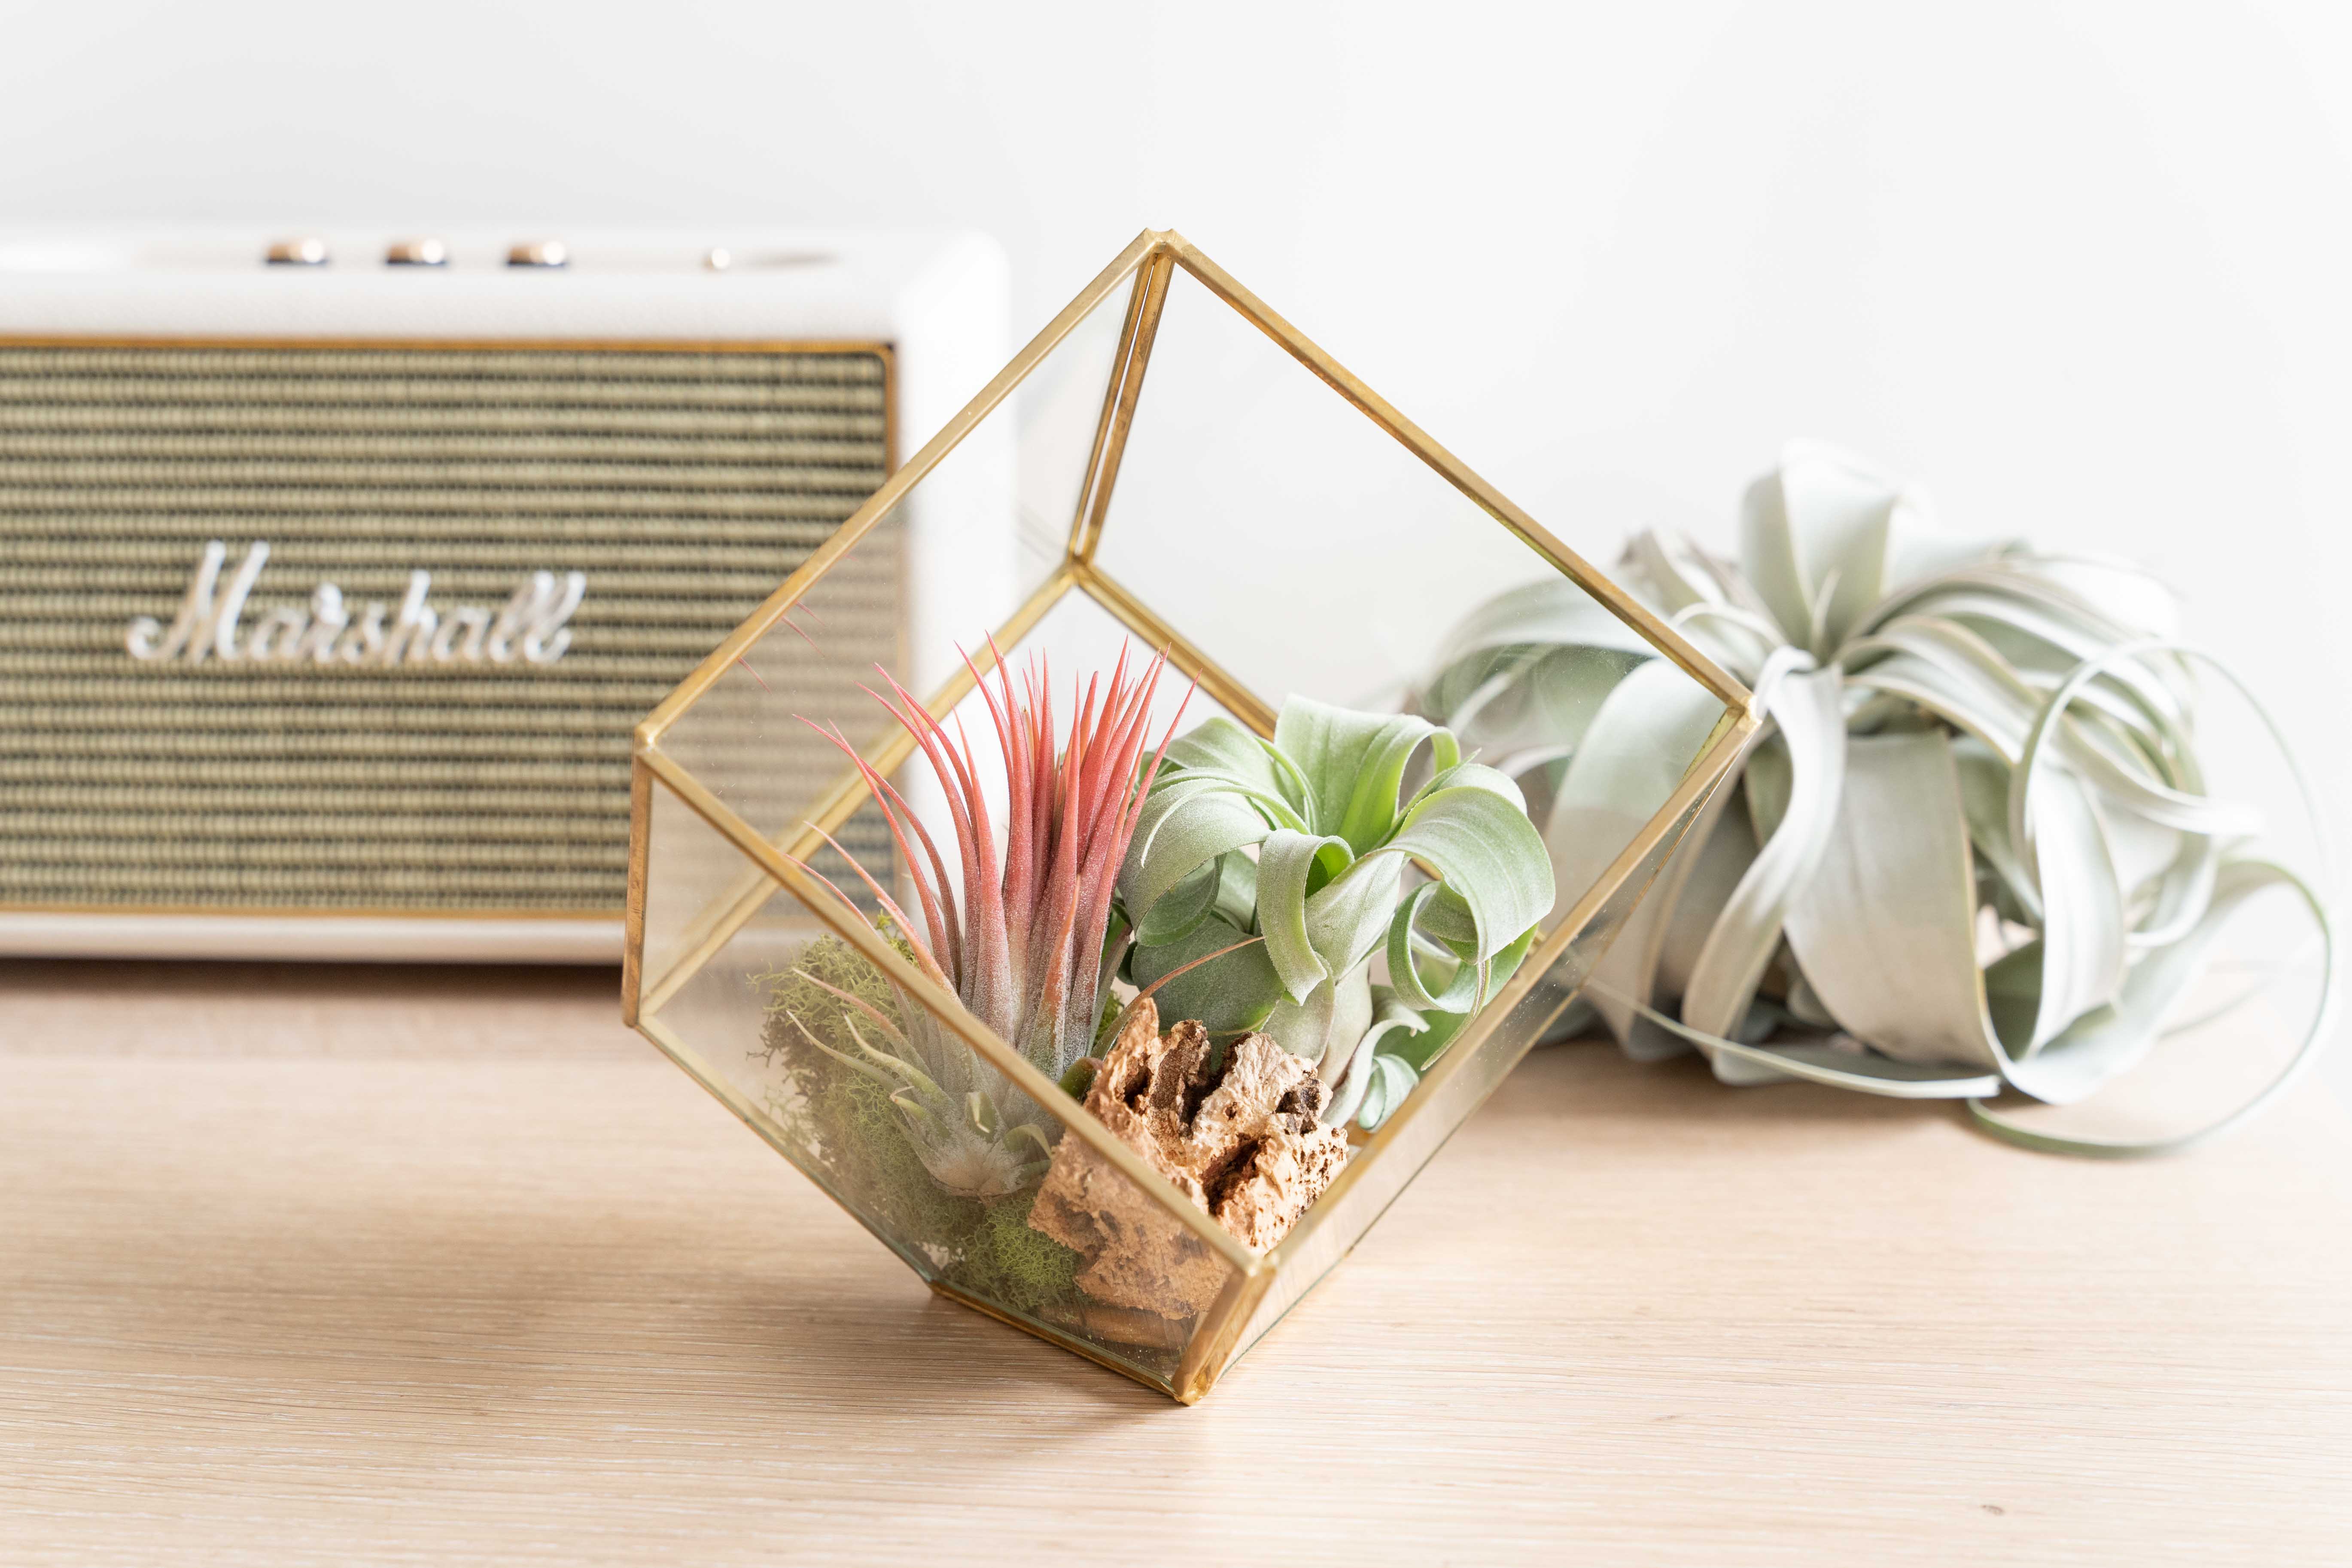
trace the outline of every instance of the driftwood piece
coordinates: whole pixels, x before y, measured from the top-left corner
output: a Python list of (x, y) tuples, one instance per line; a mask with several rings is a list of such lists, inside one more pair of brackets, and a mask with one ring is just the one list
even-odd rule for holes
[[(1261, 1034), (1245, 1035), (1228, 1050), (1221, 1072), (1211, 1072), (1212, 1042), (1201, 1024), (1186, 1019), (1160, 1035), (1155, 1005), (1148, 998), (1137, 1005), (1093, 1080), (1086, 1109), (1237, 1239), (1261, 1253), (1274, 1246), (1328, 1184), (1349, 1156), (1344, 1131), (1317, 1124), (1328, 1092), (1311, 1064)], [(1087, 1258), (1076, 1282), (1097, 1300), (1180, 1320), (1211, 1305), (1230, 1272), (1219, 1257), (1076, 1137), (1061, 1139), (1029, 1219), (1032, 1226)]]

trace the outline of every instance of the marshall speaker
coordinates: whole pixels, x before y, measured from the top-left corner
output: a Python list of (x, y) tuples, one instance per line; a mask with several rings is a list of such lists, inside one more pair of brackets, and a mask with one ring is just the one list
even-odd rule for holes
[[(189, 232), (0, 236), (0, 952), (603, 961), (618, 956), (627, 849), (629, 741), (635, 724), (883, 481), (909, 431), (927, 436), (1005, 357), (1003, 265), (986, 241), (808, 236), (299, 236)], [(886, 653), (951, 596), (962, 619), (1008, 589), (1013, 543), (1005, 461), (977, 455), (946, 518), (913, 521), (897, 574), (828, 635)]]

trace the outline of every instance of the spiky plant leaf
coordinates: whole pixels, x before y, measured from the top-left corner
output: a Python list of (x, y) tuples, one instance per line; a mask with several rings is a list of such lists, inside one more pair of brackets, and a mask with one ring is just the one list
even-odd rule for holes
[[(1000, 656), (993, 686), (975, 667), (971, 671), (995, 734), (1008, 806), (1000, 847), (979, 758), (960, 729), (952, 732), (885, 672), (877, 701), (917, 743), (946, 803), (960, 878), (919, 817), (838, 730), (824, 731), (858, 770), (890, 830), (922, 918), (912, 920), (879, 880), (844, 851), (855, 874), (901, 931), (908, 958), (1053, 1081), (1060, 1082), (1094, 1043), (1114, 930), (1114, 883), (1181, 709), (1151, 749), (1146, 723), (1164, 660), (1157, 658), (1133, 675), (1124, 650), (1108, 676), (1074, 681), (1067, 729), (1055, 722), (1050, 669), (1032, 659), (1018, 687)], [(809, 1045), (887, 1083), (906, 1135), (938, 1184), (952, 1194), (986, 1199), (1015, 1193), (1041, 1177), (1062, 1123), (919, 1007), (901, 996), (892, 1018), (839, 987), (821, 986), (840, 1002), (834, 1023), (851, 1038), (850, 1049), (809, 1036)]]

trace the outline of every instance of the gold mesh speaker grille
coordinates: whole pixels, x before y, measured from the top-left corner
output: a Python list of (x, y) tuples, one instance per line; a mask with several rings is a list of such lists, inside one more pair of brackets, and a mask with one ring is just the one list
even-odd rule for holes
[[(617, 915), (623, 901), (632, 726), (882, 482), (888, 460), (889, 359), (877, 345), (731, 349), (97, 346), (0, 345), (0, 904), (20, 908), (297, 909)], [(430, 572), (433, 605), (499, 607), (536, 571), (585, 575), (569, 647), (552, 664), (404, 663), (394, 668), (131, 658), (125, 632), (136, 616), (172, 624), (209, 541), (226, 545), (226, 579), (257, 539), (269, 550), (241, 622), (248, 633), (274, 606), (306, 607), (321, 581), (335, 583), (356, 617), (368, 601), (398, 605), (415, 569)], [(884, 658), (898, 645), (896, 584), (870, 597), (871, 624), (828, 630)]]

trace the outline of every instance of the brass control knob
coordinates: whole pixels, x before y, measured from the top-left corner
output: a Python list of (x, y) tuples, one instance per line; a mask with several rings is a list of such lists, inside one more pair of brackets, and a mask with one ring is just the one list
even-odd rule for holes
[(330, 258), (324, 240), (315, 237), (301, 237), (273, 241), (268, 246), (265, 255), (267, 264), (274, 265), (314, 267), (326, 265)]
[(439, 267), (448, 265), (448, 253), (446, 244), (435, 237), (394, 241), (386, 249), (385, 263), (390, 266)]

